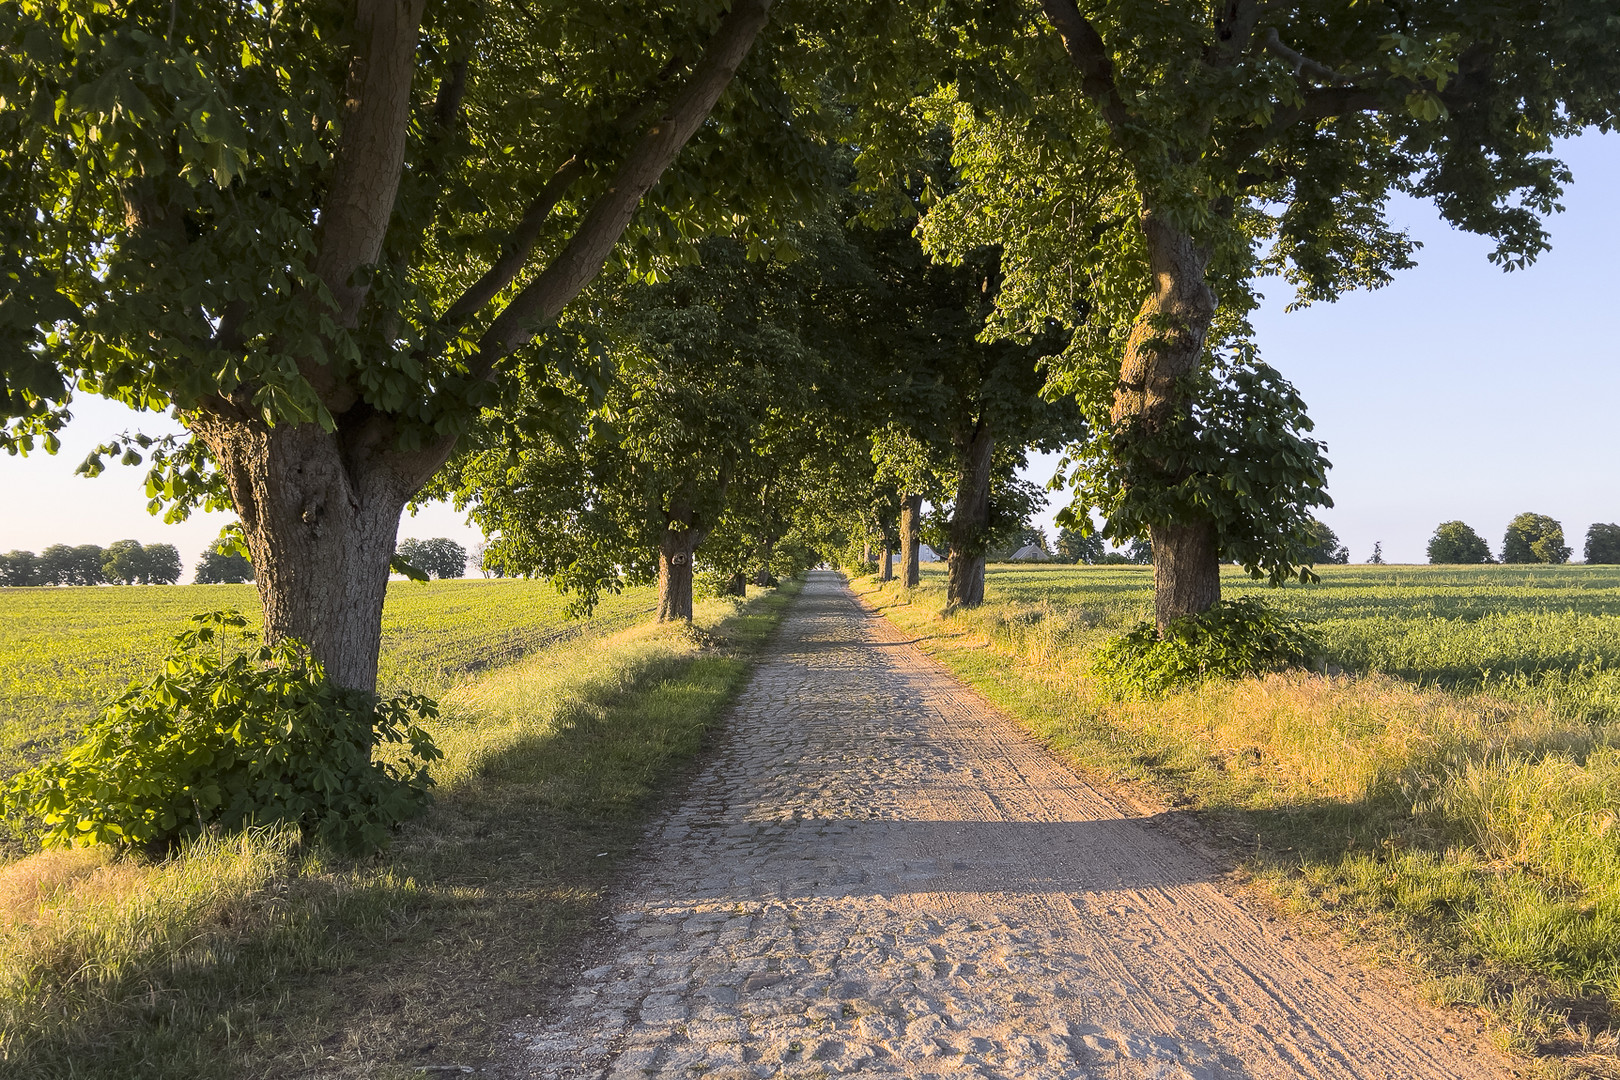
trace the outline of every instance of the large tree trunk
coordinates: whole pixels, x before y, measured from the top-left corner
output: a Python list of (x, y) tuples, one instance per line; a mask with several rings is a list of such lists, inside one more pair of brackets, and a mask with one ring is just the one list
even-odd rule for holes
[(904, 587), (913, 588), (920, 584), (920, 538), (922, 495), (908, 494), (901, 497), (900, 542), (902, 562), (901, 582)]
[(950, 548), (947, 558), (947, 606), (973, 607), (983, 603), (985, 566), (984, 550), (987, 539), (993, 433), (988, 422), (982, 418), (966, 438), (957, 440), (961, 468), (949, 532)]
[[(1171, 421), (1187, 404), (1181, 381), (1198, 371), (1217, 301), (1205, 278), (1209, 254), (1159, 212), (1149, 209), (1140, 219), (1155, 284), (1129, 335), (1111, 412), (1116, 444), (1125, 454)], [(1214, 520), (1200, 516), (1151, 528), (1156, 571), (1155, 616), (1160, 632), (1174, 619), (1206, 610), (1220, 600), (1219, 549)], [(1176, 463), (1148, 458), (1145, 462), (1157, 473), (1148, 482), (1169, 487), (1184, 478)]]
[(694, 532), (689, 529), (677, 529), (672, 527), (665, 532), (659, 551), (658, 605), (657, 618), (659, 622), (680, 621), (691, 622), (693, 618), (693, 568)]
[(665, 513), (666, 529), (661, 540), (658, 558), (659, 569), (657, 618), (659, 622), (680, 621), (690, 623), (693, 618), (693, 554), (709, 530), (700, 527), (693, 510), (683, 499), (673, 499)]
[(1211, 523), (1197, 522), (1190, 525), (1173, 524), (1151, 527), (1155, 576), (1155, 620), (1161, 630), (1175, 618), (1209, 609), (1220, 600), (1220, 583), (1215, 531)]
[(893, 564), (894, 554), (894, 548), (886, 531), (879, 556), (878, 579), (882, 584), (894, 580)]
[(253, 421), (227, 421), (208, 417), (189, 417), (191, 427), (208, 448), (224, 476), (241, 519), (263, 606), (265, 635), (269, 641), (291, 636), (305, 643), (337, 686), (375, 692), (382, 608), (402, 509), (440, 462), (434, 454), (410, 455), (371, 452), (345, 443), (361, 442), (310, 424), (281, 424), (272, 428)]

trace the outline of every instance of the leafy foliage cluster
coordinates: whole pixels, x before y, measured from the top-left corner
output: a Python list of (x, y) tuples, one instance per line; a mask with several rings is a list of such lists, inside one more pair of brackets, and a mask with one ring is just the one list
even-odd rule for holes
[(412, 694), (378, 702), (367, 693), (335, 687), (300, 643), (290, 639), (233, 653), (228, 635), (247, 626), (239, 612), (221, 611), (194, 615), (189, 629), (177, 636), (163, 673), (112, 701), (78, 744), (61, 757), (15, 777), (5, 790), (6, 814), (40, 824), (47, 847), (110, 843), (164, 850), (210, 826), (228, 829), (286, 821), (345, 852), (371, 851), (387, 845), (391, 828), (425, 809), (430, 797), (429, 763), (443, 756), (419, 722), (438, 715), (433, 701)]
[(1173, 620), (1162, 637), (1152, 623), (1145, 621), (1103, 646), (1094, 657), (1094, 673), (1119, 691), (1147, 695), (1158, 694), (1209, 678), (1235, 678), (1253, 675), (1307, 662), (1321, 651), (1316, 641), (1294, 621), (1254, 597), (1221, 602), (1202, 613)]
[(1481, 564), (1493, 561), (1487, 542), (1472, 528), (1460, 520), (1441, 523), (1427, 545), (1428, 561), (1433, 564)]
[[(1215, 521), (1222, 560), (1240, 563), (1251, 576), (1279, 583), (1296, 574), (1302, 582), (1314, 579), (1304, 559), (1317, 539), (1312, 507), (1330, 506), (1323, 444), (1307, 435), (1314, 428), (1301, 397), (1290, 383), (1248, 349), (1241, 349), (1191, 378), (1196, 384), (1181, 399), (1185, 404), (1170, 421), (1151, 431), (1122, 429), (1106, 423), (1113, 384), (1083, 380), (1075, 389), (1096, 418), (1093, 438), (1071, 453), (1069, 481), (1077, 500), (1056, 515), (1060, 525), (1085, 531), (1093, 528), (1087, 510), (1097, 506), (1106, 517), (1102, 535), (1123, 542), (1145, 535), (1152, 526), (1207, 517)], [(1176, 479), (1166, 483), (1166, 463)]]
[(1501, 560), (1504, 564), (1528, 564), (1532, 563), (1561, 564), (1568, 561), (1572, 550), (1565, 543), (1561, 524), (1551, 517), (1526, 511), (1514, 517), (1507, 528), (1502, 547)]

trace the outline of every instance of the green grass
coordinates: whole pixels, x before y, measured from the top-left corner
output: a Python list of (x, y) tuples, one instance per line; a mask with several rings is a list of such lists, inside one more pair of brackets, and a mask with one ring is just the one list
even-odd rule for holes
[(1116, 780), (1146, 785), (1163, 801), (1197, 814), (1252, 872), (1293, 905), (1330, 915), (1348, 935), (1381, 948), (1420, 972), (1436, 997), (1483, 1007), (1501, 1020), (1496, 1030), (1509, 1047), (1545, 1054), (1551, 1068), (1620, 1074), (1614, 1048), (1620, 974), (1620, 569), (1607, 567), (1479, 568), (1327, 567), (1321, 584), (1269, 590), (1232, 572), (1223, 579), (1226, 596), (1258, 594), (1301, 619), (1326, 647), (1327, 673), (1297, 672), (1199, 686), (1148, 701), (1115, 696), (1089, 676), (1092, 651), (1151, 611), (1151, 570), (1141, 567), (990, 567), (984, 607), (952, 613), (941, 629), (942, 573), (933, 568), (910, 599), (892, 586), (872, 598), (897, 622), (932, 637), (929, 647), (943, 662), (1067, 756)]
[(9, 1077), (407, 1076), (424, 1065), (477, 1065), (488, 1057), (500, 1027), (524, 1017), (597, 913), (600, 893), (636, 840), (658, 793), (681, 774), (746, 677), (752, 655), (773, 630), (795, 586), (739, 600), (700, 603), (696, 631), (645, 623), (592, 639), (555, 642), (516, 664), (458, 680), (442, 697), (438, 802), (426, 817), (406, 826), (388, 853), (367, 860), (341, 861), (273, 833), (206, 839), (180, 857), (155, 865), (103, 853), (45, 852), (0, 869), (0, 1071)]
[[(260, 608), (252, 585), (0, 588), (0, 779), (11, 774), (71, 740), (97, 712), (102, 702), (122, 691), (131, 680), (150, 678), (172, 638), (194, 612), (235, 606), (257, 622)], [(379, 684), (385, 694), (410, 689), (436, 697), (475, 671), (509, 662), (547, 642), (576, 633), (594, 633), (623, 626), (654, 609), (652, 590), (640, 588), (604, 598), (593, 620), (571, 621), (562, 612), (567, 600), (544, 582), (521, 580), (472, 580), (423, 583), (392, 582), (385, 602)]]

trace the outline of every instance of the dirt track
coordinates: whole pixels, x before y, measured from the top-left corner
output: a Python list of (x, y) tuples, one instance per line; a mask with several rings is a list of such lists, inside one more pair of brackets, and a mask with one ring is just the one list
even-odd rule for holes
[(1451, 1080), (1511, 1076), (1510, 1067), (1453, 1018), (1402, 999), (1363, 968), (1223, 892), (1214, 864), (1077, 776), (857, 603), (835, 573), (815, 573), (739, 701), (720, 746), (683, 801), (650, 831), (642, 858), (571, 997), (512, 1037), (507, 1058), (521, 1075), (639, 1078), (870, 1075), (1232, 1080), (1293, 1077)]

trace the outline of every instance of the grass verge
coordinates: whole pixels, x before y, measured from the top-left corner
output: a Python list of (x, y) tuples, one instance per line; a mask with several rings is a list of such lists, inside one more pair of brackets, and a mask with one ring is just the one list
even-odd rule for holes
[[(1141, 785), (1162, 803), (1184, 809), (1229, 848), (1243, 869), (1294, 908), (1326, 915), (1349, 938), (1401, 963), (1438, 1002), (1480, 1008), (1505, 1049), (1538, 1056), (1538, 1068), (1551, 1075), (1620, 1077), (1615, 1020), (1620, 988), (1620, 734), (1608, 705), (1582, 707), (1583, 694), (1514, 693), (1499, 683), (1414, 680), (1371, 671), (1324, 675), (1299, 672), (1203, 685), (1148, 700), (1114, 697), (1088, 675), (1094, 649), (1138, 616), (1138, 607), (1108, 579), (1091, 599), (1083, 586), (1088, 569), (1047, 572), (1068, 591), (999, 595), (992, 567), (987, 605), (943, 614), (943, 583), (935, 571), (913, 592), (859, 581), (856, 589), (950, 669), (1061, 754), (1112, 781)], [(1478, 634), (1477, 620), (1458, 620), (1456, 626), (1429, 625), (1430, 637)]]
[(425, 1066), (479, 1065), (502, 1026), (534, 1011), (572, 943), (587, 929), (614, 870), (635, 843), (657, 794), (680, 775), (745, 679), (752, 659), (798, 589), (791, 584), (748, 600), (700, 603), (695, 631), (647, 624), (591, 641), (559, 644), (452, 690), (435, 734), (447, 756), (438, 766), (439, 796), (429, 815), (403, 829), (389, 853), (362, 861), (341, 861), (274, 831), (204, 839), (173, 860), (155, 866), (97, 851), (43, 852), (0, 868), (0, 1069), (9, 1077), (107, 1077), (408, 1076)]

